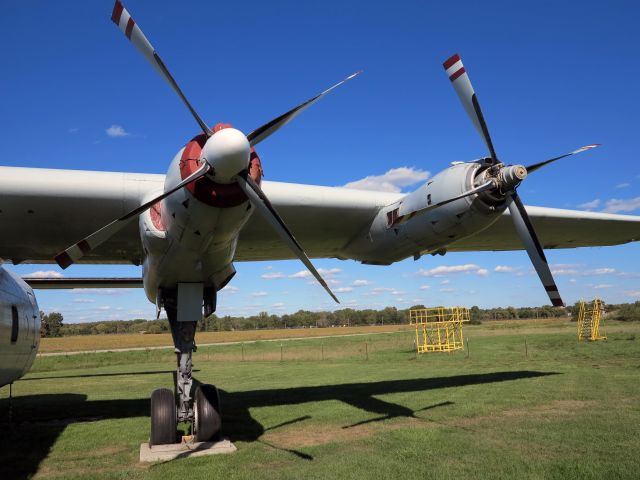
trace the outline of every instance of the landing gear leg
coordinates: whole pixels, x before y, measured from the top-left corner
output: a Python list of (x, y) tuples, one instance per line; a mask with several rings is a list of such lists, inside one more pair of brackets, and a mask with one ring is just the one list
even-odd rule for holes
[[(167, 389), (159, 389), (152, 392), (151, 411), (151, 445), (157, 445), (175, 442), (178, 421), (191, 423), (196, 442), (200, 442), (213, 440), (221, 430), (220, 400), (218, 390), (214, 385), (202, 384), (194, 388), (194, 381), (192, 375), (192, 353), (196, 351), (195, 336), (197, 328), (197, 322), (191, 321), (178, 321), (178, 311), (177, 298), (164, 298), (164, 307), (167, 313), (175, 348), (177, 367), (175, 379), (175, 393)], [(215, 309), (215, 290), (212, 296), (210, 292), (204, 297), (206, 305), (210, 306), (207, 310)]]
[(177, 422), (192, 422), (194, 418), (192, 390), (193, 385), (192, 370), (192, 353), (196, 350), (195, 337), (197, 322), (178, 322), (175, 314), (176, 310), (170, 307), (166, 308), (173, 337), (177, 362), (176, 383)]

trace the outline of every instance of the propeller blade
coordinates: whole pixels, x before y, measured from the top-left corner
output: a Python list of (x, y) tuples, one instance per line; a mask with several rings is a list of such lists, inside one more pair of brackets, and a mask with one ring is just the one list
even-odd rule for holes
[(307, 255), (292, 233), (272, 205), (260, 187), (253, 180), (245, 170), (238, 175), (238, 183), (260, 215), (271, 225), (294, 253), (299, 258), (336, 303), (340, 303), (326, 282), (312, 264)]
[(205, 163), (202, 167), (174, 187), (110, 223), (66, 249), (55, 257), (55, 261), (61, 268), (65, 269), (100, 245), (152, 206), (183, 187), (207, 174), (211, 168), (209, 164)]
[(168, 83), (178, 95), (189, 110), (204, 132), (207, 136), (211, 136), (213, 133), (194, 109), (187, 99), (152, 45), (124, 7), (120, 0), (116, 0), (112, 14), (111, 19), (147, 60)]
[(421, 209), (416, 210), (412, 212), (397, 216), (394, 219), (392, 212), (389, 212), (388, 215), (391, 214), (387, 227), (390, 228), (400, 225), (417, 216), (428, 212), (442, 206), (468, 196), (486, 191), (495, 188), (495, 183), (491, 180), (483, 184), (455, 197), (442, 201)]
[(318, 101), (318, 100), (331, 91), (362, 73), (362, 70), (354, 73), (317, 95), (276, 118), (258, 128), (247, 135), (247, 137), (252, 147), (259, 143), (288, 123), (292, 120), (305, 109)]
[(530, 173), (535, 171), (547, 165), (560, 159), (580, 153), (601, 146), (601, 144), (592, 144), (590, 145), (584, 146), (578, 149), (566, 154), (556, 157), (552, 158), (548, 160), (531, 165), (526, 167), (527, 172)]
[(545, 255), (532, 224), (526, 211), (525, 207), (515, 191), (508, 195), (511, 199), (508, 207), (517, 232), (549, 297), (553, 306), (564, 306), (557, 287), (551, 272)]
[(499, 162), (483, 115), (478, 100), (467, 73), (458, 54), (455, 54), (443, 63), (444, 68), (463, 106), (478, 132), (482, 137), (486, 144), (494, 165)]

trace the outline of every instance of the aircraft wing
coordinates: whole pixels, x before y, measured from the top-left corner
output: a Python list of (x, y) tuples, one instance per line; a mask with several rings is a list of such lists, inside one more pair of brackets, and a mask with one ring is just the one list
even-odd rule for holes
[[(640, 216), (634, 216), (530, 206), (526, 206), (527, 211), (542, 244), (545, 249), (617, 245), (640, 240)], [(523, 249), (522, 244), (516, 232), (507, 209), (496, 222), (486, 229), (474, 235), (460, 240), (449, 246), (448, 251), (492, 251), (519, 250)]]
[[(53, 263), (54, 256), (70, 245), (141, 204), (147, 195), (155, 191), (163, 191), (164, 175), (9, 167), (0, 167), (0, 258), (18, 263)], [(115, 235), (98, 249), (83, 259), (83, 263), (139, 263), (142, 256), (142, 251), (137, 222), (133, 222)]]
[[(381, 207), (392, 204), (404, 195), (397, 193), (364, 191), (337, 187), (329, 187), (273, 182), (263, 182), (263, 189), (292, 232), (310, 257), (321, 258), (342, 257), (342, 249), (369, 225)], [(295, 257), (267, 223), (254, 214), (241, 232), (236, 255), (236, 261), (291, 259)]]
[[(0, 258), (18, 263), (53, 263), (53, 257), (65, 248), (108, 223), (140, 205), (153, 194), (162, 192), (165, 175), (9, 167), (0, 167)], [(368, 225), (380, 208), (397, 200), (402, 194), (383, 192), (366, 192), (336, 187), (325, 187), (264, 181), (261, 187), (310, 257), (338, 257), (342, 248)], [(294, 256), (269, 225), (254, 214), (240, 234), (236, 261), (289, 259)], [(142, 249), (138, 231), (138, 222), (133, 222), (82, 259), (79, 263), (112, 263), (116, 264), (139, 263), (142, 257)]]
[[(18, 263), (53, 263), (53, 257), (63, 249), (118, 217), (142, 204), (149, 196), (162, 190), (165, 175), (8, 167), (0, 167), (0, 258)], [(403, 194), (263, 181), (263, 189), (297, 239), (312, 258), (343, 257), (342, 249), (371, 222), (379, 208), (397, 201)], [(640, 239), (640, 217), (527, 206), (527, 210), (545, 248), (566, 248), (621, 244)], [(241, 232), (235, 261), (274, 260), (294, 258), (291, 252), (266, 222), (254, 214)], [(506, 211), (493, 225), (483, 231), (450, 245), (448, 251), (521, 250), (522, 246)], [(138, 225), (135, 221), (83, 259), (81, 263), (139, 263), (142, 256)]]

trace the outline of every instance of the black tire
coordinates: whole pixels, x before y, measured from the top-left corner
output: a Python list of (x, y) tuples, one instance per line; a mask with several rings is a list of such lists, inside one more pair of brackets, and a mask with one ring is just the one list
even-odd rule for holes
[(195, 396), (195, 419), (194, 423), (195, 437), (196, 441), (201, 442), (209, 441), (215, 438), (220, 431), (222, 422), (221, 419), (221, 414), (219, 393), (215, 385), (203, 384), (197, 388)]
[(150, 445), (160, 445), (176, 443), (177, 429), (177, 408), (174, 393), (171, 389), (161, 388), (153, 391), (151, 395), (151, 426)]

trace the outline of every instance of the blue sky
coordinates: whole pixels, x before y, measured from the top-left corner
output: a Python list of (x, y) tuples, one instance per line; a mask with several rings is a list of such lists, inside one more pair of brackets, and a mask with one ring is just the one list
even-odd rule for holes
[[(224, 120), (247, 132), (360, 68), (366, 73), (328, 96), (258, 147), (268, 180), (340, 186), (372, 176), (367, 185), (411, 191), (410, 182), (438, 172), (453, 160), (469, 160), (485, 155), (485, 147), (468, 120), (440, 64), (456, 51), (461, 55), (479, 97), (499, 156), (508, 163), (533, 163), (590, 143), (603, 143), (599, 149), (562, 161), (530, 177), (519, 191), (526, 204), (552, 207), (603, 210), (640, 215), (640, 167), (637, 161), (640, 60), (639, 6), (637, 2), (447, 2), (347, 2), (182, 2), (129, 0), (124, 3), (164, 60), (199, 113), (211, 124)], [(6, 2), (0, 21), (2, 67), (0, 165), (164, 173), (175, 152), (198, 131), (197, 125), (170, 89), (110, 21), (112, 1), (97, 2)], [(393, 305), (402, 308), (415, 304), (540, 305), (548, 302), (524, 252), (456, 254), (405, 261), (387, 268), (330, 260), (314, 261), (326, 272), (344, 305), (360, 308)], [(623, 246), (547, 252), (565, 302), (601, 295), (609, 303), (640, 299), (640, 244)], [(297, 274), (304, 268), (296, 261), (237, 264), (238, 276), (220, 297), (219, 314), (251, 314), (259, 311), (282, 312), (333, 307), (321, 288)], [(139, 290), (67, 292), (38, 291), (41, 309), (62, 311), (68, 321), (154, 316), (154, 308)], [(136, 267), (74, 266), (64, 273), (69, 276), (140, 275)], [(50, 266), (9, 267), (23, 274), (57, 269)]]

